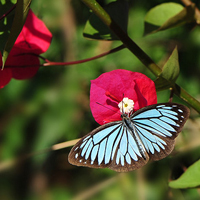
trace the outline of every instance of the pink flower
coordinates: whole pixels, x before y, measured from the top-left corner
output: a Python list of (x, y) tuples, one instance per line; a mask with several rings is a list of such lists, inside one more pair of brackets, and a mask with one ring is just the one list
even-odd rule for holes
[(91, 81), (90, 98), (90, 106), (93, 116), (97, 122), (101, 125), (112, 121), (116, 121), (121, 120), (120, 103), (125, 98), (131, 101), (131, 106), (134, 106), (133, 111), (134, 112), (139, 109), (146, 106), (157, 103), (157, 98), (155, 86), (153, 81), (143, 74), (137, 72), (133, 72), (126, 70), (120, 69), (105, 73), (101, 75), (96, 79)]
[[(38, 57), (30, 54), (31, 53), (38, 55), (45, 52), (49, 47), (52, 39), (52, 35), (43, 22), (35, 16), (35, 15), (30, 9), (27, 18), (22, 30), (17, 39), (9, 55), (5, 64), (5, 68), (0, 71), (0, 88), (3, 88), (7, 84), (8, 84), (12, 77), (19, 80), (32, 78), (37, 72), (39, 68), (40, 62)], [(2, 66), (2, 61), (0, 61), (0, 66)], [(0, 53), (0, 57), (2, 56)]]

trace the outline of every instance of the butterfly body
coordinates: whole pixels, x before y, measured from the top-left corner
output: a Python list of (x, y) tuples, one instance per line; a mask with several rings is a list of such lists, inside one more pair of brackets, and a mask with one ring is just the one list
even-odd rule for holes
[(97, 128), (81, 139), (72, 149), (68, 158), (70, 163), (79, 166), (85, 166), (95, 168), (104, 168), (106, 167), (119, 172), (125, 172), (137, 169), (145, 165), (150, 159), (155, 160), (159, 160), (170, 154), (174, 147), (175, 139), (189, 116), (189, 109), (182, 105), (174, 103), (166, 103), (162, 104), (157, 104), (145, 107), (137, 111), (130, 116), (122, 113), (122, 120), (108, 123)]
[(131, 117), (130, 119), (127, 115), (125, 117), (123, 116), (122, 115), (124, 123), (126, 126), (129, 132), (130, 132), (136, 143), (137, 147), (139, 150), (142, 156), (146, 161), (147, 157), (145, 154), (146, 150), (143, 144), (143, 143), (140, 138), (135, 128), (134, 121), (131, 121)]

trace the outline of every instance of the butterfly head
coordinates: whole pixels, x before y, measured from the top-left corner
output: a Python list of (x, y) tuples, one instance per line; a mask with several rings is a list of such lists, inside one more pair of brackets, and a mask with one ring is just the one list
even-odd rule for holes
[(130, 116), (133, 111), (134, 105), (134, 101), (126, 97), (124, 97), (122, 101), (118, 104), (119, 109), (120, 107), (121, 116), (122, 118), (126, 118)]
[(122, 112), (121, 117), (123, 120), (126, 119), (128, 120), (129, 119), (129, 115), (125, 113), (123, 113)]

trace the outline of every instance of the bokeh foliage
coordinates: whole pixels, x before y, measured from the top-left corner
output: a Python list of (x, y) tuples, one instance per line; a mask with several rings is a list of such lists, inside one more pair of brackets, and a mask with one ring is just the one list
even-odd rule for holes
[[(54, 66), (41, 68), (35, 77), (30, 80), (24, 81), (13, 80), (4, 88), (0, 90), (0, 125), (1, 141), (0, 158), (2, 162), (19, 157), (31, 152), (36, 152), (49, 147), (57, 143), (79, 138), (98, 126), (91, 114), (89, 106), (89, 98), (90, 80), (97, 78), (101, 73), (117, 69), (125, 69), (140, 72), (155, 80), (155, 76), (151, 74), (129, 50), (125, 49), (114, 54), (89, 62), (74, 66)], [(199, 199), (199, 189), (172, 189), (168, 187), (169, 180), (178, 178), (186, 168), (199, 159), (200, 153), (200, 139), (199, 135), (200, 127), (200, 120), (192, 109), (191, 117), (182, 133), (178, 136), (175, 149), (172, 155), (160, 161), (150, 163), (142, 169), (125, 174), (117, 174), (107, 169), (97, 170), (71, 166), (68, 162), (67, 158), (70, 148), (49, 152), (34, 156), (17, 165), (0, 172), (0, 199), (31, 199), (54, 199), (58, 200), (67, 199), (92, 199), (96, 200), (103, 199), (141, 199), (150, 200), (169, 199), (192, 200)], [(144, 37), (144, 19), (147, 12), (154, 6), (167, 1), (161, 0), (137, 0), (130, 3), (128, 31), (129, 35), (159, 66), (163, 66), (175, 47), (178, 46), (180, 66), (180, 73), (177, 82), (192, 95), (200, 100), (200, 81), (199, 77), (200, 71), (200, 27), (194, 27), (192, 23)], [(53, 35), (52, 44), (44, 56), (53, 61), (68, 61), (84, 59), (96, 55), (122, 43), (118, 42), (95, 41), (87, 40), (82, 35), (85, 23), (90, 15), (88, 8), (80, 0), (70, 1), (36, 0), (32, 2), (31, 8), (38, 17), (43, 20)], [(158, 102), (166, 102), (169, 98), (169, 91), (158, 92)], [(104, 5), (111, 1), (98, 1)], [(184, 103), (179, 100), (175, 98), (176, 102)], [(195, 1), (199, 8), (199, 2)]]

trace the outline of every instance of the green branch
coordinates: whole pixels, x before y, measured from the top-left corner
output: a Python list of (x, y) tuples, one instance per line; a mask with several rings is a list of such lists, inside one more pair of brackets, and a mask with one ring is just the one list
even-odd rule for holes
[(174, 88), (172, 89), (174, 89), (174, 93), (180, 98), (184, 100), (186, 102), (192, 107), (199, 113), (200, 113), (200, 102), (194, 98), (189, 94), (184, 89), (179, 86), (180, 85), (175, 84)]
[(159, 76), (162, 71), (154, 62), (138, 45), (121, 29), (111, 18), (108, 14), (96, 1), (97, 0), (81, 0), (103, 21), (103, 23), (106, 25), (112, 30), (129, 50), (150, 70), (157, 76)]
[[(135, 42), (116, 24), (108, 14), (96, 1), (97, 0), (82, 0), (83, 3), (89, 8), (101, 19), (103, 23), (109, 27), (117, 36), (130, 51), (148, 68), (156, 77), (160, 76), (162, 72), (161, 68), (157, 65), (155, 63)], [(174, 87), (175, 94), (186, 102), (198, 112), (200, 113), (200, 102), (195, 99), (179, 86), (176, 84)]]

